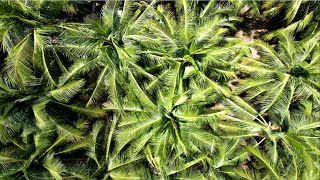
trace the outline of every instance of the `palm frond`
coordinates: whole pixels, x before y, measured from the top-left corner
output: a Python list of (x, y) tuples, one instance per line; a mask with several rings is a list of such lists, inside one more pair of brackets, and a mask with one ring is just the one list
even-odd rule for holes
[(101, 72), (101, 73), (97, 80), (96, 85), (90, 97), (90, 98), (87, 103), (86, 106), (87, 107), (91, 106), (94, 102), (100, 99), (103, 96), (105, 85), (106, 87), (105, 82), (105, 77), (109, 75), (107, 74), (111, 72), (108, 72), (108, 68), (106, 66)]
[(83, 115), (87, 116), (89, 118), (93, 118), (104, 117), (106, 114), (104, 110), (98, 107), (94, 107), (88, 108), (82, 107), (75, 105), (69, 105), (57, 102), (52, 102), (58, 105), (69, 109), (74, 112), (76, 112)]
[(286, 13), (285, 19), (287, 20), (287, 24), (290, 24), (288, 23), (292, 22), (296, 15), (300, 7), (301, 3), (303, 3), (303, 0), (298, 0), (293, 3), (290, 3)]
[(91, 70), (99, 65), (99, 63), (98, 62), (102, 59), (98, 58), (95, 58), (95, 59), (87, 61), (85, 60), (79, 60), (74, 63), (69, 69), (68, 72), (64, 73), (59, 79), (59, 87), (63, 86), (68, 80), (77, 75), (80, 75), (90, 71)]
[(275, 178), (279, 179), (280, 177), (280, 175), (275, 167), (276, 166), (269, 161), (269, 160), (259, 149), (248, 146), (247, 148), (246, 146), (246, 150), (249, 152), (261, 161), (263, 164), (270, 172)]
[(84, 86), (85, 82), (84, 80), (77, 80), (64, 85), (60, 87), (49, 92), (48, 95), (52, 97), (58, 101), (61, 102), (68, 102), (81, 88), (82, 87)]
[(15, 46), (10, 54), (6, 59), (5, 65), (3, 69), (5, 76), (5, 78), (9, 79), (14, 85), (19, 85), (23, 87), (32, 82), (35, 78), (32, 72), (33, 72), (31, 68), (32, 53), (30, 52), (33, 52), (32, 40), (30, 36), (26, 36), (20, 43)]
[(54, 178), (58, 180), (62, 179), (62, 176), (66, 170), (65, 165), (58, 159), (54, 157), (54, 154), (50, 154), (48, 155), (47, 155), (44, 161), (44, 162), (43, 166), (47, 169)]

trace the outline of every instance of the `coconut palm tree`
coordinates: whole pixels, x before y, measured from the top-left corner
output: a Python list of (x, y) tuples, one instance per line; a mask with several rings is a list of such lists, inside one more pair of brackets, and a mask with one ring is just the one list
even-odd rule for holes
[[(183, 91), (179, 91), (181, 88), (180, 70), (178, 64), (175, 69), (170, 69), (165, 76), (171, 77), (166, 87), (162, 86), (162, 90), (156, 90), (157, 97), (157, 101), (153, 102), (146, 94), (139, 89), (137, 84), (135, 85), (131, 84), (130, 88), (138, 88), (135, 91), (140, 91), (140, 96), (133, 98), (128, 97), (127, 102), (124, 107), (126, 111), (126, 115), (120, 118), (118, 127), (115, 133), (115, 147), (110, 160), (109, 168), (112, 177), (113, 172), (112, 170), (117, 168), (126, 164), (138, 161), (145, 161), (145, 157), (153, 168), (154, 173), (158, 174), (163, 177), (169, 176), (173, 176), (177, 173), (197, 163), (207, 157), (199, 152), (214, 152), (219, 141), (215, 142), (216, 137), (212, 134), (212, 130), (203, 130), (202, 127), (209, 126), (217, 118), (224, 113), (217, 110), (203, 109), (205, 105), (203, 102), (204, 95), (200, 89), (196, 89), (194, 94)], [(104, 107), (109, 110), (116, 109), (114, 105), (107, 102)], [(211, 103), (215, 101), (217, 97), (213, 94)], [(161, 79), (156, 82), (160, 83)]]
[[(99, 119), (105, 116), (105, 112), (97, 108), (86, 109), (80, 105), (81, 101), (74, 99), (70, 99), (80, 92), (85, 83), (85, 80), (79, 80), (68, 83), (61, 87), (52, 89), (43, 82), (36, 85), (32, 84), (21, 89), (14, 89), (10, 83), (2, 79), (0, 83), (1, 102), (0, 135), (0, 142), (3, 147), (0, 149), (1, 172), (0, 177), (3, 179), (21, 178), (30, 179), (49, 178), (50, 175), (58, 179), (63, 173), (68, 171), (55, 154), (61, 155), (75, 151), (75, 150), (87, 148), (91, 143), (96, 143), (97, 139), (94, 134), (99, 132), (104, 126), (101, 122), (94, 126), (99, 126), (91, 131), (88, 126), (88, 119)], [(90, 146), (89, 152), (93, 158), (95, 154), (95, 148)], [(70, 112), (66, 115), (64, 112), (66, 108)]]
[(244, 1), (232, 1), (237, 12), (239, 12), (243, 15), (247, 15), (251, 17), (266, 19), (271, 19), (277, 16), (284, 16), (283, 21), (287, 25), (292, 23), (310, 13), (313, 12), (317, 13), (319, 7), (318, 2), (314, 1), (301, 0), (285, 1), (278, 1), (274, 0), (266, 1), (246, 0)]
[(130, 29), (135, 26), (135, 22), (145, 18), (146, 12), (155, 3), (147, 4), (145, 2), (131, 1), (124, 1), (122, 6), (122, 1), (108, 1), (104, 6), (102, 10), (101, 18), (97, 17), (87, 17), (84, 23), (71, 23), (63, 24), (59, 27), (66, 29), (62, 36), (63, 39), (60, 45), (55, 46), (68, 56), (74, 63), (69, 67), (69, 71), (65, 73), (59, 80), (59, 86), (61, 86), (77, 77), (85, 74), (94, 69), (98, 70), (99, 76), (86, 105), (88, 108), (98, 100), (103, 101), (101, 99), (105, 88), (108, 88), (108, 95), (117, 106), (122, 110), (122, 99), (125, 94), (123, 88), (128, 72), (140, 74), (153, 80), (155, 77), (147, 72), (136, 63), (135, 46), (131, 46), (127, 38), (128, 34), (133, 33)]
[(265, 8), (264, 15), (268, 17), (273, 16), (280, 13), (280, 12), (285, 11), (285, 15), (284, 20), (285, 20), (287, 25), (293, 22), (300, 16), (303, 16), (309, 13), (313, 10), (316, 10), (313, 12), (317, 12), (318, 5), (317, 2), (313, 1), (299, 0), (296, 0), (292, 1), (288, 1), (290, 2), (284, 1), (272, 1), (264, 2), (262, 6), (263, 10)]
[[(248, 104), (243, 101), (238, 97), (233, 97), (232, 100), (226, 100), (226, 107), (231, 110), (231, 114), (227, 116), (223, 123), (235, 128), (225, 128), (225, 131), (232, 130), (224, 136), (228, 138), (241, 137), (240, 140), (247, 142), (244, 148), (247, 152), (243, 153), (242, 156), (250, 155), (251, 157), (246, 160), (246, 168), (230, 171), (246, 179), (254, 179), (266, 178), (279, 179), (283, 178), (290, 179), (316, 179), (320, 172), (317, 166), (317, 160), (319, 149), (319, 134), (316, 129), (319, 127), (319, 115), (318, 106), (309, 101), (303, 101), (299, 107), (291, 111), (291, 120), (285, 119), (281, 124), (281, 116), (274, 114), (268, 116), (260, 116), (258, 111)], [(259, 171), (259, 178), (257, 176), (257, 172), (258, 165), (262, 167)]]
[[(235, 173), (247, 179), (253, 179), (271, 176), (275, 178), (306, 179), (312, 179), (318, 175), (317, 160), (311, 160), (317, 158), (318, 142), (313, 141), (318, 138), (317, 128), (319, 125), (318, 119), (319, 113), (319, 84), (316, 83), (319, 81), (319, 67), (318, 58), (319, 34), (316, 25), (314, 30), (307, 30), (300, 41), (294, 39), (293, 33), (303, 30), (306, 26), (305, 22), (310, 21), (310, 17), (305, 17), (304, 19), (287, 27), (265, 35), (267, 39), (273, 38), (277, 40), (277, 44), (272, 46), (265, 42), (259, 41), (254, 42), (252, 46), (259, 50), (259, 58), (255, 59), (245, 57), (236, 65), (242, 74), (242, 78), (239, 82), (238, 90), (237, 88), (234, 93), (240, 95), (246, 102), (243, 101), (237, 102), (234, 98), (225, 102), (231, 110), (230, 124), (243, 127), (242, 131), (246, 128), (248, 128), (243, 137), (251, 136), (251, 145), (245, 148), (257, 161), (252, 164), (254, 171), (244, 170), (236, 171)], [(256, 176), (256, 165), (262, 164), (266, 171), (264, 175), (260, 169), (259, 177)]]
[[(68, 2), (38, 1), (29, 2), (15, 1), (1, 1), (1, 41), (4, 51), (7, 55), (5, 62), (1, 70), (2, 76), (0, 81), (1, 105), (0, 109), (1, 113), (0, 127), (1, 159), (1, 179), (37, 179), (53, 177), (57, 179), (61, 179), (61, 175), (69, 171), (66, 167), (55, 154), (61, 154), (78, 149), (85, 148), (92, 142), (96, 142), (95, 138), (90, 136), (86, 136), (90, 131), (84, 118), (90, 119), (105, 116), (104, 112), (96, 108), (86, 109), (78, 105), (79, 100), (74, 100), (71, 104), (70, 99), (80, 92), (85, 83), (85, 79), (82, 79), (67, 83), (57, 88), (55, 81), (60, 76), (64, 66), (57, 53), (49, 47), (51, 35), (55, 33), (52, 23), (49, 18), (56, 18), (55, 13), (59, 13)], [(63, 107), (71, 110), (69, 115), (63, 117)], [(88, 151), (95, 154), (92, 148)], [(49, 8), (48, 12), (45, 8)]]
[(231, 65), (232, 59), (236, 57), (232, 55), (240, 47), (238, 39), (225, 37), (229, 30), (234, 28), (233, 24), (239, 20), (236, 16), (231, 16), (232, 14), (227, 14), (229, 9), (220, 6), (212, 1), (202, 8), (197, 7), (198, 5), (197, 1), (182, 1), (175, 4), (176, 8), (171, 10), (171, 6), (159, 4), (156, 9), (148, 11), (151, 18), (145, 21), (145, 31), (141, 31), (136, 34), (127, 37), (139, 42), (142, 47), (138, 52), (141, 57), (143, 66), (152, 74), (152, 70), (159, 72), (159, 66), (169, 66), (179, 62), (181, 67), (182, 77), (186, 81), (194, 81), (199, 83), (204, 89), (211, 88), (206, 91), (218, 92), (228, 97), (228, 93), (223, 84), (229, 80), (234, 78), (235, 74), (231, 69)]
[[(143, 23), (137, 22), (138, 26), (130, 27), (134, 29), (143, 26), (145, 31), (140, 31), (136, 34), (126, 36), (140, 45), (137, 52), (139, 59), (138, 63), (156, 78), (148, 79), (142, 76), (137, 82), (132, 73), (128, 73), (128, 86), (126, 90), (127, 95), (123, 100), (123, 110), (126, 112), (117, 119), (118, 127), (115, 131), (115, 148), (110, 155), (108, 169), (112, 178), (126, 177), (135, 173), (127, 170), (134, 165), (136, 171), (146, 175), (144, 179), (150, 176), (150, 171), (162, 178), (181, 178), (193, 168), (211, 168), (201, 162), (206, 162), (217, 168), (223, 165), (224, 158), (224, 149), (231, 145), (226, 142), (222, 143), (213, 133), (213, 125), (216, 119), (225, 114), (218, 109), (210, 109), (206, 107), (218, 102), (222, 96), (229, 96), (229, 91), (221, 83), (225, 82), (235, 76), (233, 72), (226, 70), (233, 57), (227, 54), (236, 49), (232, 38), (224, 38), (224, 33), (228, 30), (220, 26), (232, 27), (231, 21), (236, 18), (223, 18), (223, 10), (210, 11), (215, 7), (213, 3), (209, 3), (201, 12), (196, 9), (197, 2), (191, 2), (183, 1), (182, 4), (177, 3), (177, 8), (171, 11), (160, 3), (155, 9), (150, 8), (146, 10), (150, 18)], [(107, 111), (122, 112), (115, 103), (109, 101), (103, 104)], [(186, 14), (180, 19), (174, 19), (174, 13)], [(145, 169), (142, 164), (151, 164), (152, 169)], [(217, 171), (212, 177), (218, 177), (221, 173)], [(193, 175), (198, 178), (205, 177), (198, 174)], [(201, 16), (198, 20), (191, 17), (198, 17), (196, 13)], [(201, 31), (196, 36), (191, 33)], [(214, 37), (209, 37), (214, 34)]]
[(248, 77), (240, 81), (240, 85), (236, 92), (238, 94), (244, 93), (245, 98), (248, 102), (252, 102), (256, 106), (258, 106), (259, 114), (262, 115), (267, 112), (276, 113), (281, 117), (281, 121), (287, 118), (290, 122), (290, 113), (295, 104), (299, 105), (303, 100), (310, 100), (315, 106), (319, 106), (320, 95), (318, 91), (319, 87), (319, 63), (317, 55), (319, 52), (319, 31), (304, 39), (299, 41), (294, 41), (294, 36), (285, 30), (282, 30), (277, 33), (279, 41), (279, 43), (275, 48), (261, 41), (254, 42), (254, 46), (260, 50), (261, 57), (258, 59), (245, 58), (237, 65), (241, 72), (245, 73)]
[(73, 6), (66, 1), (25, 1), (19, 0), (17, 1), (1, 1), (0, 14), (0, 20), (1, 28), (0, 39), (1, 45), (5, 53), (8, 54), (5, 61), (4, 67), (1, 72), (5, 78), (15, 87), (22, 88), (26, 85), (32, 83), (36, 83), (38, 77), (45, 79), (51, 87), (56, 86), (55, 78), (50, 70), (52, 63), (61, 63), (59, 57), (54, 60), (48, 59), (47, 45), (54, 43), (52, 38), (55, 32), (54, 24), (58, 23), (56, 19), (63, 10), (71, 12)]

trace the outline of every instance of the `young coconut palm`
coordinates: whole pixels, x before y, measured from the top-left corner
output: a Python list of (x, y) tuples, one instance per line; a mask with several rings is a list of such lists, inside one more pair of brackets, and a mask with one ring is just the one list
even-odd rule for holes
[[(5, 80), (0, 82), (0, 110), (1, 114), (0, 121), (0, 144), (2, 147), (0, 150), (0, 159), (1, 163), (0, 170), (0, 179), (24, 178), (27, 179), (50, 178), (49, 172), (54, 177), (58, 179), (62, 175), (59, 173), (69, 172), (60, 160), (56, 160), (54, 154), (61, 155), (86, 148), (90, 146), (92, 148), (91, 144), (96, 142), (93, 134), (88, 129), (88, 121), (84, 119), (96, 119), (105, 116), (105, 112), (97, 108), (85, 109), (78, 105), (79, 101), (70, 99), (79, 92), (85, 83), (85, 80), (77, 80), (64, 85), (64, 86), (52, 90), (44, 84), (28, 86), (21, 90), (12, 89)], [(63, 109), (72, 110), (66, 115)], [(90, 149), (89, 152), (94, 153), (94, 149)], [(42, 165), (38, 162), (45, 162)], [(66, 157), (61, 157), (62, 161)], [(79, 156), (80, 159), (84, 157)], [(98, 131), (93, 129), (92, 131)]]
[(234, 78), (235, 74), (231, 69), (231, 60), (236, 57), (232, 55), (240, 46), (238, 41), (234, 38), (225, 37), (229, 30), (234, 28), (233, 23), (240, 19), (227, 15), (228, 9), (225, 10), (213, 1), (210, 1), (203, 9), (199, 8), (197, 1), (178, 1), (174, 3), (176, 8), (171, 10), (169, 6), (159, 4), (156, 9), (149, 9), (148, 14), (151, 18), (146, 20), (144, 24), (144, 31), (138, 31), (137, 35), (129, 35), (128, 37), (138, 42), (142, 48), (137, 52), (141, 57), (140, 64), (152, 74), (157, 73), (160, 77), (162, 69), (166, 70), (166, 68), (179, 62), (181, 69), (181, 78), (185, 79), (187, 87), (187, 81), (194, 81), (208, 91), (217, 92), (225, 96), (229, 95), (228, 91), (223, 84), (229, 80)]
[(290, 122), (290, 112), (294, 105), (295, 104), (299, 104), (303, 100), (310, 100), (316, 107), (320, 105), (320, 97), (319, 90), (320, 86), (319, 82), (320, 78), (319, 74), (320, 64), (318, 56), (319, 56), (319, 41), (320, 33), (317, 32), (302, 40), (298, 41), (294, 41), (294, 36), (284, 29), (277, 32), (279, 43), (276, 47), (273, 47), (268, 44), (261, 41), (257, 41), (254, 43), (254, 47), (258, 48), (261, 56), (259, 59), (243, 58), (241, 62), (237, 65), (241, 72), (243, 72), (247, 77), (241, 81), (236, 93), (244, 95), (244, 99), (258, 107), (259, 114), (262, 115), (265, 113), (276, 113), (280, 116), (282, 120), (286, 119)]
[(291, 111), (291, 117), (290, 121), (286, 118), (283, 122), (278, 114), (269, 114), (269, 117), (260, 116), (258, 112), (248, 104), (243, 101), (238, 97), (233, 97), (232, 101), (226, 99), (226, 105), (231, 111), (230, 115), (222, 122), (227, 128), (222, 128), (225, 134), (221, 137), (230, 138), (238, 138), (240, 141), (245, 142), (245, 146), (239, 147), (247, 150), (241, 156), (247, 157), (249, 153), (251, 157), (246, 159), (245, 166), (236, 170), (233, 169), (229, 172), (247, 179), (255, 179), (258, 172), (255, 172), (260, 165), (259, 172), (260, 179), (266, 178), (279, 179), (315, 179), (319, 176), (320, 170), (318, 166), (319, 160), (319, 130), (316, 129), (320, 126), (319, 117), (320, 115), (318, 106), (309, 101), (303, 101), (296, 109)]
[(263, 2), (262, 9), (265, 9), (263, 13), (265, 17), (266, 16), (273, 16), (278, 14), (283, 11), (285, 11), (285, 15), (284, 20), (286, 20), (287, 25), (293, 22), (298, 18), (307, 14), (311, 12), (309, 11), (316, 10), (313, 12), (317, 12), (316, 8), (319, 8), (318, 3), (319, 2), (313, 1), (303, 0), (283, 1), (278, 1), (272, 0), (267, 2)]
[(286, 23), (286, 25), (293, 23), (308, 14), (312, 12), (318, 13), (319, 5), (317, 1), (299, 0), (286, 1), (282, 0), (280, 1), (274, 0), (266, 1), (246, 0), (242, 1), (232, 0), (232, 2), (236, 8), (236, 12), (238, 12), (249, 17), (261, 18), (266, 20), (274, 18), (282, 14), (283, 12), (284, 17), (282, 21)]
[(92, 92), (87, 102), (86, 107), (90, 107), (98, 101), (106, 100), (106, 98), (102, 99), (102, 96), (105, 95), (104, 90), (108, 88), (108, 97), (122, 110), (122, 99), (125, 94), (123, 87), (127, 79), (128, 73), (141, 75), (153, 80), (155, 77), (147, 72), (136, 63), (137, 60), (135, 52), (135, 46), (131, 45), (127, 37), (128, 35), (136, 32), (131, 30), (131, 26), (135, 26), (135, 22), (145, 18), (145, 12), (152, 7), (155, 1), (148, 5), (147, 3), (138, 1), (119, 1), (108, 1), (104, 6), (102, 10), (101, 18), (93, 17), (87, 17), (84, 23), (69, 23), (59, 26), (66, 30), (62, 36), (63, 40), (60, 45), (54, 47), (60, 48), (74, 63), (69, 67), (69, 71), (65, 73), (59, 80), (59, 86), (63, 85), (69, 81), (75, 78), (85, 74), (92, 70), (99, 70), (99, 75), (96, 84), (92, 89)]
[[(154, 173), (162, 177), (175, 177), (177, 173), (203, 161), (210, 154), (219, 151), (219, 139), (213, 135), (213, 129), (209, 127), (215, 120), (224, 114), (223, 111), (207, 108), (204, 106), (213, 103), (220, 97), (215, 94), (211, 95), (203, 93), (201, 88), (194, 83), (191, 84), (193, 88), (187, 91), (183, 90), (182, 83), (183, 79), (179, 78), (181, 73), (179, 64), (177, 63), (176, 67), (168, 70), (167, 74), (163, 75), (161, 79), (154, 83), (160, 83), (162, 88), (155, 89), (157, 96), (155, 101), (151, 100), (146, 93), (141, 90), (137, 84), (129, 84), (133, 90), (124, 103), (124, 109), (127, 113), (118, 119), (118, 127), (115, 133), (115, 147), (111, 155), (108, 168), (112, 176), (114, 171), (118, 174), (118, 168), (124, 168), (127, 164), (140, 162), (141, 163), (149, 163)], [(104, 104), (105, 108), (109, 110), (119, 110), (110, 102)], [(203, 99), (206, 95), (211, 100), (204, 103)], [(162, 79), (167, 81), (161, 84)], [(139, 93), (139, 96), (133, 96)], [(207, 125), (208, 129), (204, 129)]]
[[(213, 133), (213, 125), (215, 120), (225, 113), (222, 111), (205, 107), (218, 101), (222, 95), (229, 96), (229, 91), (216, 82), (223, 82), (235, 76), (233, 72), (226, 70), (231, 57), (228, 53), (236, 49), (224, 41), (224, 33), (228, 30), (219, 26), (232, 26), (229, 19), (220, 16), (222, 10), (209, 13), (214, 6), (212, 2), (201, 11), (201, 19), (188, 18), (190, 14), (195, 17), (198, 12), (196, 8), (197, 1), (191, 2), (183, 1), (181, 5), (177, 3), (176, 12), (172, 12), (167, 8), (160, 5), (155, 9), (147, 9), (146, 12), (151, 19), (146, 19), (145, 31), (127, 37), (132, 39), (141, 46), (138, 52), (140, 63), (148, 72), (157, 77), (152, 80), (136, 75), (138, 82), (133, 73), (129, 72), (128, 77), (129, 81), (123, 101), (123, 109), (126, 113), (118, 116), (118, 128), (115, 132), (115, 148), (110, 156), (108, 169), (112, 178), (127, 177), (135, 172), (128, 171), (126, 167), (137, 167), (134, 171), (142, 164), (149, 163), (152, 168), (148, 170), (143, 168), (139, 169), (146, 175), (140, 178), (150, 177), (150, 171), (162, 178), (177, 178), (181, 177), (195, 166), (199, 169), (207, 167), (204, 162), (209, 162), (212, 166), (219, 168), (225, 159), (224, 151), (231, 143), (223, 143)], [(120, 109), (112, 101), (104, 104), (105, 109), (120, 113)], [(171, 14), (180, 12), (185, 14), (181, 19), (175, 20)], [(212, 175), (212, 177), (219, 177), (219, 171)], [(202, 33), (191, 35), (199, 29)], [(132, 28), (141, 27), (144, 23), (136, 22), (140, 25)], [(155, 41), (147, 41), (154, 37)], [(146, 60), (150, 62), (144, 64)], [(195, 177), (204, 177), (195, 175)], [(214, 37), (209, 37), (214, 34)]]
[(59, 57), (55, 60), (48, 58), (48, 45), (53, 43), (51, 36), (53, 36), (55, 32), (54, 24), (59, 22), (56, 20), (60, 13), (64, 10), (72, 11), (72, 8), (66, 8), (68, 7), (74, 7), (66, 1), (25, 1), (19, 0), (15, 1), (0, 1), (0, 41), (4, 52), (9, 55), (6, 57), (4, 67), (1, 72), (5, 79), (9, 82), (16, 88), (24, 88), (25, 85), (36, 83), (38, 77), (40, 76), (47, 81), (51, 88), (52, 87), (56, 86), (55, 78), (50, 70), (53, 63), (61, 63)]
[[(55, 33), (54, 24), (59, 14), (69, 3), (64, 1), (1, 1), (0, 13), (1, 33), (1, 45), (7, 55), (4, 65), (1, 69), (2, 76), (0, 80), (0, 110), (1, 114), (0, 119), (0, 162), (0, 179), (49, 179), (53, 177), (60, 180), (63, 174), (69, 172), (69, 169), (56, 157), (72, 150), (87, 148), (95, 140), (86, 134), (88, 127), (84, 117), (91, 119), (105, 116), (104, 112), (96, 108), (85, 109), (78, 105), (79, 101), (73, 99), (70, 104), (71, 98), (77, 94), (85, 84), (85, 80), (81, 79), (67, 83), (60, 87), (57, 87), (55, 82), (61, 75), (59, 71), (65, 71), (64, 66), (54, 50), (47, 46), (51, 43), (50, 38)], [(71, 110), (68, 116), (63, 113), (62, 108), (66, 108)], [(65, 143), (71, 143), (69, 146)]]

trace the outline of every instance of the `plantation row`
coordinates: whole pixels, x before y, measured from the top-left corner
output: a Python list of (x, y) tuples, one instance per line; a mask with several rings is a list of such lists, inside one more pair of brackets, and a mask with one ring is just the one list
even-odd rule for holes
[[(44, 0), (0, 0), (0, 40), (2, 49), (0, 55), (0, 179), (9, 180), (25, 179), (29, 180), (46, 179), (106, 179), (196, 179), (262, 179), (319, 180), (320, 175), (320, 3), (316, 1), (295, 0), (289, 1), (208, 1), (188, 0), (166, 1), (110, 0), (92, 3), (92, 12), (88, 11), (88, 2)], [(254, 32), (264, 32), (249, 38), (236, 36), (240, 31), (247, 36)]]

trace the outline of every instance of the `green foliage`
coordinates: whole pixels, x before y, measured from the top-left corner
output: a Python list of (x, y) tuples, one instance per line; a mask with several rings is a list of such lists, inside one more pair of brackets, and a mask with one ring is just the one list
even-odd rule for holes
[[(169, 2), (165, 1), (107, 0), (98, 14), (88, 14), (80, 21), (82, 14), (87, 11), (85, 2), (44, 0), (22, 1), (0, 0), (0, 41), (1, 45), (0, 90), (0, 179), (106, 179), (298, 179), (317, 179), (320, 175), (320, 83), (320, 58), (319, 3), (310, 1), (214, 1), (182, 0)], [(256, 17), (269, 22), (282, 15), (284, 24), (248, 44), (232, 36), (248, 18)], [(251, 56), (256, 50), (259, 58)], [(247, 12), (241, 12), (248, 7)]]

